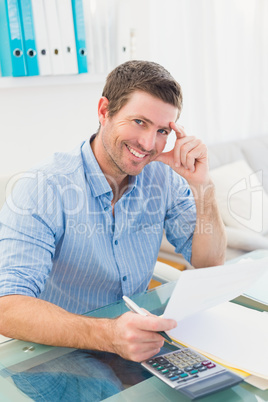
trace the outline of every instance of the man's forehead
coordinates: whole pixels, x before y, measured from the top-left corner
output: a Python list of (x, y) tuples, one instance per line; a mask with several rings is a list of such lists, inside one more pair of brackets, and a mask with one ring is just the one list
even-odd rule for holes
[(128, 101), (123, 108), (132, 115), (136, 115), (149, 123), (154, 124), (158, 123), (159, 125), (163, 126), (169, 126), (170, 121), (176, 121), (178, 117), (179, 112), (177, 107), (169, 103), (165, 102), (161, 99), (146, 92), (142, 91), (136, 91), (129, 97)]

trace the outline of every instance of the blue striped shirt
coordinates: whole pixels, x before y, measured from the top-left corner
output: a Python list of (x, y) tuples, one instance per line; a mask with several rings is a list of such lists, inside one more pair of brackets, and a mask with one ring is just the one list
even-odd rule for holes
[(122, 295), (131, 295), (145, 290), (152, 276), (159, 250), (164, 228), (168, 239), (187, 260), (191, 259), (192, 238), (196, 220), (196, 210), (193, 196), (186, 181), (166, 165), (159, 162), (153, 162), (146, 166), (138, 176), (130, 176), (127, 190), (115, 205), (113, 216), (111, 204), (113, 193), (94, 156), (88, 140), (70, 153), (55, 153), (51, 159), (29, 172), (19, 179), (12, 194), (7, 200), (0, 214), (0, 295), (17, 294), (39, 297), (75, 313), (83, 313), (121, 299)]

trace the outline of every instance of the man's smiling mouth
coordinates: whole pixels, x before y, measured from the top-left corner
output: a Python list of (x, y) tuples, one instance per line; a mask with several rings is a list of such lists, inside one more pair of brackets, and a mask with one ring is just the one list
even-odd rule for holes
[(142, 154), (138, 152), (129, 146), (127, 144), (126, 146), (131, 153), (135, 156), (141, 159), (143, 159), (146, 155), (147, 154)]

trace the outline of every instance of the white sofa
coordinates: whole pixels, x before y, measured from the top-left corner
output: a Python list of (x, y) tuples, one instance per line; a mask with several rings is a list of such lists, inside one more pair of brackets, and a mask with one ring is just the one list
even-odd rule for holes
[[(268, 136), (256, 137), (255, 138), (212, 145), (208, 147), (210, 172), (216, 188), (216, 193), (221, 213), (226, 229), (228, 247), (226, 251), (226, 260), (237, 257), (251, 251), (258, 249), (268, 249)], [(174, 251), (174, 247), (169, 244), (164, 236), (161, 246), (159, 256), (166, 259), (181, 262), (181, 256), (177, 256)]]

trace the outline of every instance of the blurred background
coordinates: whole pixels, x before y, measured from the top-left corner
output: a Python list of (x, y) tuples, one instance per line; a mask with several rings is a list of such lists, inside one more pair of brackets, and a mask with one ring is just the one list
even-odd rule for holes
[[(98, 128), (97, 103), (102, 91), (107, 73), (117, 65), (129, 59), (140, 59), (156, 61), (166, 67), (182, 86), (184, 97), (183, 111), (179, 120), (189, 134), (197, 136), (208, 144), (255, 137), (268, 134), (268, 0), (83, 0), (89, 73), (69, 76), (27, 77), (0, 77), (0, 171), (2, 175), (14, 174), (26, 170), (56, 151), (70, 150), (89, 137)], [(166, 150), (173, 146), (173, 137), (171, 136)]]

